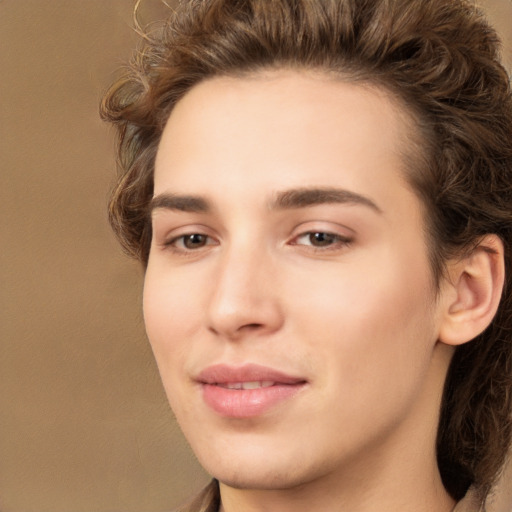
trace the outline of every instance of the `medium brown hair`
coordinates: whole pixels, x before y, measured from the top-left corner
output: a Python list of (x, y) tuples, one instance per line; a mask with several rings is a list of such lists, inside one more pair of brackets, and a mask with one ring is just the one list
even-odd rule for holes
[(118, 130), (119, 177), (110, 202), (110, 222), (127, 252), (147, 264), (152, 233), (147, 208), (153, 192), (153, 167), (160, 137), (174, 104), (198, 82), (216, 76), (252, 73), (263, 69), (285, 67), (316, 69), (338, 74), (342, 79), (361, 80), (385, 88), (407, 106), (419, 129), (423, 150), (416, 150), (408, 180), (425, 205), (430, 254), (434, 276), (439, 283), (445, 260), (473, 248), (485, 234), (496, 233), (505, 245), (506, 287), (496, 316), (490, 327), (474, 340), (456, 349), (447, 377), (438, 434), (438, 463), (445, 487), (456, 500), (473, 484), (484, 499), (503, 465), (511, 437), (512, 379), (512, 100), (509, 79), (499, 59), (499, 38), (473, 3), (460, 0), (189, 0), (182, 2), (160, 29), (146, 35), (126, 74), (115, 83), (104, 98), (101, 110), (103, 118), (115, 124)]

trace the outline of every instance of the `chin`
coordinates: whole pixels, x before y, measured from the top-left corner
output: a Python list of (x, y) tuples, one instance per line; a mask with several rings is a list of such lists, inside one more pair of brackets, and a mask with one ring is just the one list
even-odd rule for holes
[(315, 467), (304, 463), (304, 458), (300, 461), (287, 459), (279, 450), (270, 452), (263, 450), (258, 456), (250, 456), (240, 457), (240, 453), (232, 457), (227, 456), (223, 458), (219, 456), (199, 459), (206, 471), (225, 485), (237, 489), (270, 490), (278, 490), (295, 489), (322, 476), (322, 468)]
[(279, 490), (292, 489), (300, 486), (306, 482), (298, 475), (293, 475), (288, 471), (283, 472), (276, 469), (267, 468), (263, 471), (252, 468), (248, 468), (244, 471), (235, 471), (231, 468), (227, 471), (220, 471), (216, 467), (212, 474), (214, 477), (225, 485), (235, 489), (272, 490)]

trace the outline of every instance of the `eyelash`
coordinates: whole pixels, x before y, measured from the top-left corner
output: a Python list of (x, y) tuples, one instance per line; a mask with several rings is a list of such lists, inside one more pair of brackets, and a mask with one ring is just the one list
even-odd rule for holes
[[(326, 231), (307, 231), (309, 232), (302, 233), (294, 238), (291, 244), (294, 245), (299, 245), (307, 247), (316, 252), (321, 252), (338, 250), (341, 248), (349, 246), (352, 242), (352, 239), (348, 237)], [(313, 237), (318, 235), (328, 238), (327, 245), (315, 245), (311, 242)], [(297, 243), (301, 238), (307, 238), (310, 243), (304, 244)]]
[[(317, 252), (335, 251), (348, 246), (352, 243), (352, 239), (344, 236), (326, 231), (307, 231), (293, 238), (289, 244), (295, 246), (301, 246), (306, 247), (310, 250)], [(219, 245), (213, 238), (203, 233), (197, 232), (195, 233), (186, 233), (173, 238), (164, 244), (164, 246), (181, 255), (192, 255), (198, 251), (209, 246)], [(194, 248), (190, 247), (186, 247), (187, 239), (190, 240), (194, 237), (201, 237), (204, 243)], [(317, 237), (316, 242), (320, 241), (320, 244), (325, 243), (325, 245), (314, 245), (313, 237)], [(302, 238), (307, 238), (310, 243), (298, 243)], [(317, 240), (322, 238), (326, 238), (327, 240)]]
[[(215, 239), (203, 233), (195, 232), (197, 233), (186, 233), (175, 237), (166, 242), (165, 242), (164, 246), (169, 248), (175, 252), (182, 254), (192, 253), (196, 251), (205, 247), (213, 245), (217, 245), (217, 243), (207, 243)], [(195, 248), (186, 247), (186, 240), (189, 239), (189, 240), (193, 237), (201, 237), (204, 239), (205, 243)], [(181, 247), (177, 246), (181, 242)]]

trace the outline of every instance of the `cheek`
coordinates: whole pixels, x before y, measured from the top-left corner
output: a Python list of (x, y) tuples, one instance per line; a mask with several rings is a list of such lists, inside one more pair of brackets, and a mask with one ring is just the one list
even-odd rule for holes
[(186, 292), (185, 285), (175, 278), (171, 279), (165, 273), (149, 265), (145, 277), (143, 299), (143, 309), (146, 332), (162, 377), (164, 380), (175, 372), (169, 371), (171, 366), (179, 367), (181, 361), (188, 351), (187, 346), (183, 341), (192, 339), (192, 334), (197, 327), (195, 318), (198, 310), (198, 297)]
[[(297, 332), (307, 334), (313, 356), (318, 363), (329, 366), (329, 372), (323, 372), (325, 379), (334, 379), (347, 395), (360, 396), (359, 403), (364, 403), (365, 398), (371, 399), (372, 395), (379, 397), (381, 393), (375, 393), (375, 388), (386, 389), (393, 383), (397, 396), (420, 383), (430, 360), (430, 352), (436, 340), (432, 316), (429, 265), (415, 265), (409, 257), (399, 258), (392, 259), (383, 257), (372, 262), (361, 260), (359, 265), (353, 265), (305, 284), (309, 291), (302, 298), (294, 315), (298, 319)], [(299, 298), (299, 291), (295, 290), (293, 295)]]
[(180, 424), (183, 424), (183, 418), (194, 417), (194, 412), (190, 410), (191, 404), (187, 397), (190, 393), (189, 380), (185, 370), (198, 327), (197, 323), (198, 299), (197, 294), (186, 293), (187, 289), (175, 274), (170, 276), (160, 269), (148, 267), (145, 279), (143, 300), (144, 318), (146, 331), (159, 371), (163, 386), (170, 404)]
[(359, 338), (364, 337), (365, 332), (376, 330), (383, 335), (390, 331), (401, 331), (416, 320), (430, 315), (432, 291), (427, 263), (415, 263), (412, 257), (398, 258), (396, 254), (387, 256), (385, 252), (368, 258), (364, 255), (346, 265), (326, 266), (320, 271), (302, 273), (300, 280), (291, 278), (285, 285), (289, 292), (290, 305), (297, 307), (294, 317), (304, 320), (303, 325), (306, 329), (309, 322), (322, 325), (324, 329), (342, 331), (355, 327)]

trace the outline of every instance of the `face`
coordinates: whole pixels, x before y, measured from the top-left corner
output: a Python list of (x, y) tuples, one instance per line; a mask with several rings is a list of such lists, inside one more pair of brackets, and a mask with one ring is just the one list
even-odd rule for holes
[(388, 458), (412, 445), (417, 452), (422, 439), (433, 439), (441, 386), (434, 365), (439, 319), (425, 242), (421, 204), (404, 179), (404, 154), (412, 128), (407, 116), (383, 91), (322, 76), (289, 71), (276, 71), (245, 78), (215, 78), (197, 85), (175, 106), (163, 134), (156, 161), (152, 218), (153, 238), (145, 282), (144, 311), (147, 331), (171, 406), (197, 457), (210, 473), (231, 486), (281, 489), (347, 472), (363, 462), (387, 464)]

